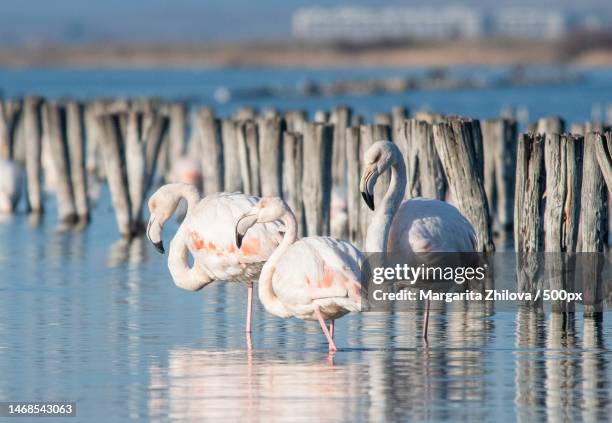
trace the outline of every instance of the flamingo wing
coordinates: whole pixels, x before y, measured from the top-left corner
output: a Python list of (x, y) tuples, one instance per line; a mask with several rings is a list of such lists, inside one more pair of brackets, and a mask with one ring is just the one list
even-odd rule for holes
[(235, 225), (240, 216), (250, 210), (256, 203), (258, 199), (239, 193), (216, 193), (205, 198), (196, 206), (186, 222), (185, 240), (197, 263), (207, 269), (216, 279), (225, 280), (247, 280), (256, 277), (263, 264), (278, 245), (282, 237), (281, 224), (277, 222), (262, 224), (257, 224), (250, 229), (243, 240), (241, 248), (237, 247), (235, 243)]
[(442, 201), (430, 199), (416, 198), (403, 202), (394, 217), (389, 235), (389, 251), (409, 254), (414, 253), (441, 252), (471, 252), (476, 250), (477, 245), (475, 232), (473, 227), (461, 213), (452, 205)]
[(334, 298), (350, 299), (356, 302), (360, 301), (361, 296), (360, 270), (363, 260), (363, 255), (353, 245), (347, 242), (326, 237), (308, 237), (300, 240), (291, 246), (278, 263), (273, 280), (273, 287), (275, 292), (283, 302), (291, 304), (305, 304), (316, 300)]

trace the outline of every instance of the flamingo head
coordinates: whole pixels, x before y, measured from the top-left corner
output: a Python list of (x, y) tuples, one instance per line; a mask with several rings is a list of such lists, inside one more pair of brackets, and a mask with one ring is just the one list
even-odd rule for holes
[(378, 141), (368, 148), (364, 155), (364, 159), (365, 165), (360, 182), (360, 189), (363, 199), (371, 210), (375, 210), (374, 199), (374, 190), (378, 177), (389, 169), (393, 165), (394, 159), (393, 149), (396, 148), (390, 141)]
[(250, 228), (257, 223), (267, 223), (275, 221), (281, 218), (289, 209), (285, 202), (280, 197), (262, 197), (255, 206), (242, 215), (237, 221), (235, 231), (237, 248), (240, 248), (244, 237), (249, 228)]
[(162, 230), (165, 223), (172, 215), (176, 209), (180, 198), (173, 190), (173, 184), (169, 184), (161, 187), (152, 195), (148, 202), (150, 217), (147, 227), (147, 237), (161, 254), (165, 253), (162, 237)]

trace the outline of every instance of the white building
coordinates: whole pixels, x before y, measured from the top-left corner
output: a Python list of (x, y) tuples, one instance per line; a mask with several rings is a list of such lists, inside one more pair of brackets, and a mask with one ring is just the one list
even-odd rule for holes
[(551, 10), (523, 8), (514, 8), (510, 9), (504, 9), (494, 12), (491, 17), (489, 32), (493, 35), (515, 38), (531, 38), (556, 39), (562, 36), (567, 32), (568, 24), (565, 14), (559, 11)]
[(343, 40), (352, 41), (402, 39), (408, 38), (423, 39), (475, 38), (481, 35), (483, 30), (483, 19), (480, 13), (466, 8), (458, 7), (451, 7), (438, 9), (426, 8), (411, 8), (389, 7), (378, 9), (373, 9), (353, 7), (327, 8), (314, 7), (297, 10), (294, 14), (292, 24), (293, 34), (296, 38), (311, 40)]
[(565, 14), (556, 10), (523, 8), (502, 9), (489, 14), (463, 7), (422, 8), (402, 7), (388, 7), (377, 9), (354, 7), (324, 8), (319, 7), (298, 9), (294, 14), (292, 24), (293, 35), (299, 39), (318, 41), (366, 41), (404, 39), (465, 39), (476, 38), (486, 35), (519, 38), (538, 38), (555, 39), (565, 34), (568, 28), (568, 24)]

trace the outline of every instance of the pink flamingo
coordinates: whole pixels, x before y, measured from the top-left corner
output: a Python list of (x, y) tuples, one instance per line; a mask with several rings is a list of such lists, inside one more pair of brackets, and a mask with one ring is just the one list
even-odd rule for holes
[[(192, 185), (181, 183), (163, 185), (152, 195), (148, 203), (150, 214), (147, 230), (147, 236), (159, 252), (163, 254), (162, 229), (164, 224), (174, 213), (180, 200), (187, 200), (187, 213), (170, 244), (168, 259), (168, 267), (176, 286), (196, 292), (215, 280), (230, 282), (247, 282), (248, 292), (246, 326), (247, 338), (250, 342), (253, 282), (258, 276), (264, 263), (277, 246), (281, 238), (281, 228), (279, 223), (271, 221), (254, 229), (244, 241), (239, 249), (235, 247), (234, 227), (237, 219), (256, 204), (258, 198), (245, 195), (241, 193), (216, 193), (201, 199), (197, 189)], [(189, 265), (188, 258), (190, 252), (193, 257), (193, 266)]]
[[(285, 229), (283, 239), (262, 268), (258, 283), (258, 295), (265, 309), (272, 314), (283, 318), (294, 317), (306, 320), (318, 321), (327, 339), (330, 351), (336, 351), (336, 346), (333, 340), (334, 320), (348, 313), (361, 311), (361, 295), (360, 270), (363, 259), (361, 252), (349, 242), (327, 237), (307, 237), (297, 240), (297, 225), (295, 216), (283, 200), (277, 197), (267, 197), (261, 199), (258, 204), (240, 218), (236, 224), (236, 245), (240, 247), (245, 242), (247, 233), (258, 228), (256, 223), (268, 224), (278, 220), (283, 222)], [(330, 320), (330, 328), (326, 326), (325, 320)]]
[[(474, 228), (458, 209), (448, 203), (434, 199), (416, 198), (402, 202), (407, 181), (405, 164), (400, 151), (396, 145), (388, 141), (377, 141), (364, 154), (365, 165), (360, 183), (360, 189), (364, 200), (371, 210), (375, 210), (373, 191), (378, 177), (386, 171), (392, 172), (388, 189), (375, 213), (367, 231), (365, 245), (366, 252), (388, 252), (399, 253), (406, 258), (413, 257), (414, 253), (447, 252), (476, 252), (477, 242)], [(429, 313), (429, 301), (426, 301), (422, 335), (426, 343)]]

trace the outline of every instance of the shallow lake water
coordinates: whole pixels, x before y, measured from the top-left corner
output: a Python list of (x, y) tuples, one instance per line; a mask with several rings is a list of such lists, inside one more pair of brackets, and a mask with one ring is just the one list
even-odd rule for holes
[[(0, 221), (0, 401), (77, 401), (77, 421), (119, 422), (128, 420), (145, 421), (310, 421), (333, 422), (436, 421), (610, 421), (612, 417), (612, 325), (607, 312), (602, 322), (582, 318), (579, 313), (570, 318), (524, 310), (505, 312), (470, 310), (432, 313), (427, 349), (421, 341), (421, 313), (367, 313), (346, 316), (337, 322), (336, 338), (339, 351), (330, 358), (325, 338), (316, 323), (277, 318), (265, 313), (257, 301), (254, 312), (253, 351), (247, 351), (244, 330), (246, 286), (215, 283), (194, 294), (174, 287), (165, 261), (144, 238), (128, 244), (118, 240), (114, 215), (105, 189), (87, 228), (82, 230), (58, 231), (52, 195), (46, 201), (47, 213), (38, 223), (21, 213)], [(193, 78), (180, 85), (180, 72), (142, 72), (139, 86), (137, 71), (97, 73), (56, 71), (0, 72), (1, 87), (10, 93), (35, 92), (59, 96), (80, 88), (88, 95), (117, 88), (109, 93), (151, 94), (152, 86), (164, 81), (162, 95), (181, 95), (197, 85)], [(425, 93), (403, 99), (412, 103), (444, 104), (443, 111), (467, 104), (460, 112), (484, 115), (495, 113), (513, 98), (533, 105), (536, 114), (544, 104), (587, 120), (591, 104), (608, 100), (601, 87), (612, 88), (612, 77), (597, 71), (577, 101), (554, 102), (550, 98), (562, 98), (558, 88), (537, 88), (529, 95), (528, 91), (463, 93)], [(378, 111), (398, 103), (398, 98), (350, 99), (361, 109)], [(309, 100), (308, 109), (335, 104), (337, 99)], [(164, 230), (168, 241), (176, 228), (176, 223)], [(566, 92), (577, 96), (581, 87), (566, 88)], [(221, 78), (217, 70), (209, 75), (210, 79)]]

